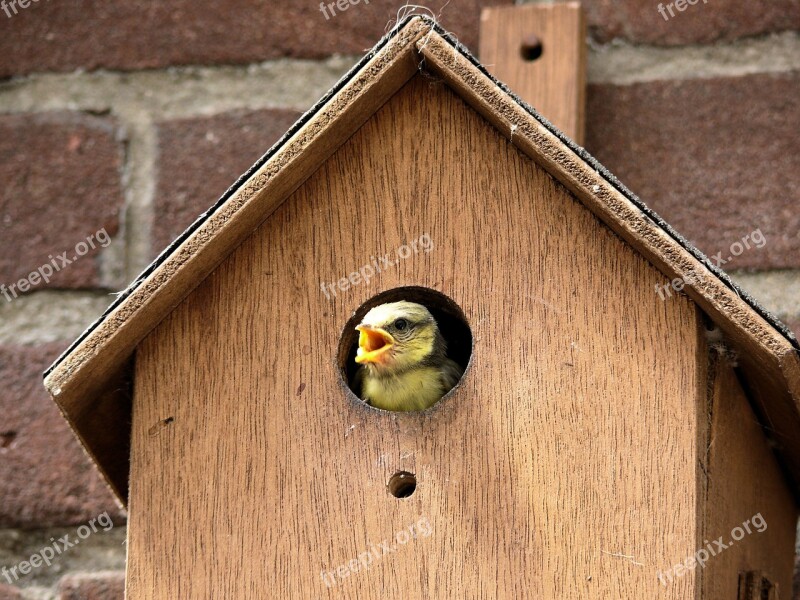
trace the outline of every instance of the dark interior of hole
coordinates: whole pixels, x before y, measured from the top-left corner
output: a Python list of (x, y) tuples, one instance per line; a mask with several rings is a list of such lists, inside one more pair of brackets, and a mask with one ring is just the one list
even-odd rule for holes
[(358, 367), (355, 358), (358, 346), (358, 333), (355, 328), (370, 309), (381, 304), (404, 300), (418, 303), (427, 307), (436, 320), (440, 330), (447, 343), (448, 349), (448, 356), (466, 370), (472, 351), (472, 336), (463, 314), (457, 305), (445, 295), (432, 289), (417, 287), (405, 287), (386, 291), (374, 297), (358, 310), (354, 317), (349, 321), (343, 333), (339, 357), (339, 365), (352, 391), (358, 395), (359, 391), (352, 388), (352, 382)]
[(710, 332), (716, 330), (716, 325), (713, 321), (705, 312), (701, 312), (701, 319), (703, 323), (705, 329)]
[(397, 498), (406, 498), (411, 496), (416, 490), (416, 478), (412, 473), (402, 472), (394, 475), (391, 479), (388, 486), (391, 494)]
[(17, 436), (17, 431), (6, 431), (4, 432), (0, 432), (0, 448), (8, 448), (12, 445), (15, 440)]
[(541, 42), (535, 41), (530, 42), (523, 42), (520, 51), (522, 58), (527, 61), (534, 61), (540, 58), (543, 53), (543, 47)]

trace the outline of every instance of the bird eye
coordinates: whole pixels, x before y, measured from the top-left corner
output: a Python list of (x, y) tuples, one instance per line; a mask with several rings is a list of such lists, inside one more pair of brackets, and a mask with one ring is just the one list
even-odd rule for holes
[(406, 329), (408, 325), (408, 324), (406, 320), (401, 318), (402, 319), (397, 319), (394, 324), (394, 326), (397, 330), (402, 331)]

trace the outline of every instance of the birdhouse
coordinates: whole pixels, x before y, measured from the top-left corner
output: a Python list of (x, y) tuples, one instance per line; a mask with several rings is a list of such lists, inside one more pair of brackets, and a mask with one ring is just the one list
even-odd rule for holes
[[(127, 598), (544, 598), (781, 598), (790, 596), (800, 471), (800, 355), (795, 337), (589, 155), (513, 94), (435, 22), (417, 15), (400, 23), (140, 275), (45, 374), (46, 388), (128, 512)], [(426, 410), (387, 411), (365, 402), (354, 380), (360, 325), (370, 310), (400, 300), (427, 307), (458, 369), (458, 382)]]

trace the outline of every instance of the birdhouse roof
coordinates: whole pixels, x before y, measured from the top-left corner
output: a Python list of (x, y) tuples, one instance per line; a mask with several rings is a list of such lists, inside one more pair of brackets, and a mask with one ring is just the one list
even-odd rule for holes
[(557, 179), (602, 222), (669, 278), (685, 281), (684, 292), (712, 319), (739, 353), (739, 364), (757, 411), (797, 489), (800, 478), (800, 375), (800, 347), (794, 335), (593, 158), (487, 72), (474, 56), (429, 18), (413, 15), (397, 25), (271, 148), (122, 292), (105, 312), (45, 371), (45, 386), (119, 498), (124, 500), (127, 494), (131, 402), (124, 395), (136, 346), (309, 176), (376, 111), (420, 70), (435, 74), (514, 145)]

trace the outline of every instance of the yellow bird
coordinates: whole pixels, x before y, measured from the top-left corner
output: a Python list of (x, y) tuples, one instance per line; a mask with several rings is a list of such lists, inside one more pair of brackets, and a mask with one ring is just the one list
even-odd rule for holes
[(434, 318), (425, 306), (407, 301), (400, 301), (377, 306), (370, 310), (356, 328), (359, 332), (359, 347), (354, 361), (361, 365), (354, 378), (354, 388), (363, 400), (373, 406), (389, 411), (408, 411), (423, 410), (433, 405), (458, 382), (462, 374), (462, 368), (447, 356), (447, 347)]

